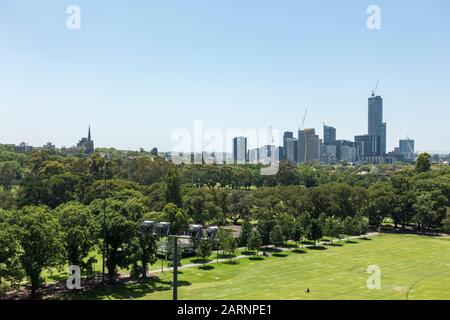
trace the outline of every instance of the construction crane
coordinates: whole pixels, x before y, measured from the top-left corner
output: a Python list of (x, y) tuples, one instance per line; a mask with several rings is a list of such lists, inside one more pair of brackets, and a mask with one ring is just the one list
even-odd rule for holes
[[(274, 159), (275, 153), (274, 139), (271, 125), (269, 125), (270, 143), (271, 143), (270, 148), (271, 149), (267, 150), (268, 154), (266, 155), (271, 159)], [(270, 157), (269, 157), (269, 153), (270, 153)]]
[(302, 125), (300, 129), (303, 130), (304, 130), (305, 120), (306, 120), (307, 112), (309, 110), (305, 109), (305, 111), (302, 121)]
[(378, 79), (376, 86), (374, 90), (372, 90), (372, 97), (375, 97), (376, 91), (378, 88), (379, 84), (379, 80)]

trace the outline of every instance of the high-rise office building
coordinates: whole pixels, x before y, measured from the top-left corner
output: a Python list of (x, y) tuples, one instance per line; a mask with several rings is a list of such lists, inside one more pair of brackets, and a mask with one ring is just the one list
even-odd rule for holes
[(294, 138), (287, 138), (285, 142), (286, 146), (284, 150), (286, 155), (285, 159), (289, 160), (294, 163), (297, 163), (298, 161), (298, 139)]
[(327, 145), (335, 145), (336, 143), (336, 129), (333, 127), (324, 125), (323, 129), (324, 133), (324, 144)]
[(373, 94), (368, 100), (368, 135), (380, 137), (380, 147), (377, 156), (384, 156), (386, 153), (386, 123), (383, 122), (383, 100), (380, 96), (376, 96)]
[(380, 153), (381, 137), (372, 135), (361, 135), (355, 136), (356, 156), (357, 160), (360, 161), (372, 163), (378, 163), (380, 160)]
[(415, 159), (415, 153), (414, 149), (415, 141), (411, 139), (407, 138), (408, 139), (403, 139), (399, 140), (399, 153), (403, 155), (403, 157), (404, 161), (409, 162), (414, 161)]
[(233, 158), (234, 164), (244, 164), (248, 162), (247, 142), (247, 138), (245, 137), (236, 137), (234, 138), (233, 139)]
[(353, 154), (353, 150), (355, 150), (355, 155), (356, 151), (355, 142), (347, 140), (336, 140), (336, 157), (337, 161), (340, 161), (355, 162), (356, 160), (356, 155), (353, 157), (348, 156)]
[(299, 130), (298, 135), (298, 162), (302, 163), (314, 161), (320, 161), (321, 157), (321, 149), (322, 141), (319, 136), (315, 134), (315, 129), (306, 129), (304, 130)]
[(287, 131), (283, 133), (283, 146), (282, 159), (287, 159), (287, 140), (289, 139), (293, 139), (293, 132)]

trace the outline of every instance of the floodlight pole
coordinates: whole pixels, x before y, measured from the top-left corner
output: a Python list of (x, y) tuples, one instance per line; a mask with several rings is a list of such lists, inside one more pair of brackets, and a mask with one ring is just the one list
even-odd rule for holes
[(173, 236), (173, 301), (177, 301), (177, 288), (178, 284), (177, 280), (178, 264), (178, 247), (177, 249), (178, 240), (177, 236)]
[(105, 257), (107, 249), (106, 236), (106, 196), (107, 182), (106, 177), (107, 179), (106, 172), (106, 158), (104, 158), (104, 164), (103, 168), (104, 174), (104, 181), (103, 210), (103, 238), (104, 246), (103, 244), (102, 264), (102, 282), (104, 285), (105, 279)]

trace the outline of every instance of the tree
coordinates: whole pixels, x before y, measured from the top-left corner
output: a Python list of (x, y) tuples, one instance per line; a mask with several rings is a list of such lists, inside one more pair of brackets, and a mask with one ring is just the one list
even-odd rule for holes
[(281, 226), (278, 224), (276, 224), (273, 229), (270, 233), (270, 240), (272, 244), (276, 247), (282, 246), (284, 242), (284, 240)]
[(314, 241), (314, 246), (316, 246), (316, 242), (320, 240), (322, 237), (322, 230), (320, 224), (317, 219), (312, 219), (310, 224), (309, 225), (306, 230), (306, 238), (309, 240)]
[(250, 222), (246, 220), (243, 224), (241, 230), (241, 231), (238, 242), (239, 242), (239, 246), (244, 247), (242, 246), (247, 246), (249, 236), (253, 230), (253, 226)]
[(100, 230), (99, 225), (96, 220), (89, 207), (77, 202), (68, 202), (68, 203), (61, 205), (55, 209), (63, 235), (63, 241), (67, 255), (67, 260), (70, 265), (76, 265), (88, 269), (93, 261), (92, 260), (87, 263), (84, 260), (89, 254), (96, 243), (99, 230)]
[(357, 233), (360, 235), (365, 235), (367, 232), (369, 228), (369, 225), (367, 219), (360, 214), (359, 214), (354, 217)]
[(447, 212), (446, 205), (447, 201), (440, 191), (435, 191), (431, 192), (427, 192), (423, 193), (418, 196), (414, 205), (414, 221), (417, 225), (418, 229), (425, 233), (427, 229), (440, 225), (445, 217)]
[(46, 268), (62, 266), (65, 256), (63, 236), (57, 220), (51, 213), (48, 207), (43, 206), (37, 207), (28, 206), (18, 211), (16, 216), (18, 228), (18, 237), (21, 249), (20, 256), (20, 261), (31, 283), (31, 295), (34, 296), (41, 283), (41, 272)]
[(252, 230), (249, 235), (248, 240), (247, 238), (247, 243), (246, 245), (248, 249), (253, 251), (255, 252), (255, 256), (257, 256), (258, 250), (261, 247), (262, 243), (258, 233), (254, 230)]
[(390, 183), (386, 182), (377, 182), (369, 187), (368, 194), (369, 192), (369, 199), (364, 210), (369, 219), (370, 223), (377, 226), (377, 227), (381, 227), (383, 220), (387, 217), (391, 217), (395, 215), (400, 206), (399, 201), (399, 197), (394, 189)]
[(343, 233), (347, 235), (348, 239), (348, 241), (350, 240), (350, 236), (355, 235), (358, 230), (353, 217), (348, 216), (343, 220), (342, 225), (343, 230), (342, 228)]
[(177, 207), (181, 208), (182, 206), (182, 198), (181, 183), (181, 179), (176, 168), (173, 168), (169, 169), (168, 174), (166, 180), (167, 187), (166, 188), (166, 203), (172, 203), (176, 205)]
[(271, 243), (270, 234), (276, 223), (273, 217), (270, 213), (266, 212), (265, 212), (261, 214), (261, 215), (258, 222), (258, 226), (257, 229), (263, 245), (266, 246), (270, 244)]
[(170, 224), (170, 230), (171, 234), (179, 234), (183, 232), (183, 231), (187, 229), (189, 222), (189, 218), (183, 209), (178, 208), (175, 204), (171, 203), (169, 203), (164, 207), (163, 212), (165, 218)]
[(304, 231), (300, 222), (298, 218), (295, 222), (292, 234), (292, 241), (293, 239), (296, 243), (297, 248), (300, 241), (303, 239)]
[(222, 254), (228, 256), (231, 263), (231, 259), (235, 253), (237, 245), (235, 240), (230, 230), (222, 228), (218, 231), (218, 232), (216, 236), (219, 248), (222, 250)]
[(10, 212), (0, 209), (0, 295), (1, 297), (2, 285), (5, 279), (7, 283), (17, 284), (22, 280), (24, 275), (18, 256), (19, 250), (19, 245), (17, 239), (17, 226), (12, 224)]
[(284, 211), (277, 215), (277, 220), (278, 224), (281, 228), (284, 242), (285, 242), (286, 247), (288, 244), (288, 240), (290, 240), (291, 239), (294, 228), (294, 217), (290, 214)]
[(135, 244), (134, 242), (137, 235), (138, 226), (135, 222), (128, 220), (121, 214), (113, 208), (108, 208), (106, 222), (106, 236), (102, 239), (107, 245), (106, 264), (108, 271), (109, 282), (112, 283), (115, 281), (117, 273), (117, 267), (128, 267), (134, 260), (136, 256), (133, 254), (135, 251)]
[(331, 241), (332, 244), (333, 242), (333, 238), (339, 238), (341, 231), (342, 227), (341, 229), (340, 221), (334, 217), (328, 217), (325, 221), (323, 227), (323, 234), (330, 237)]
[(416, 162), (416, 168), (415, 168), (417, 172), (421, 173), (429, 171), (431, 167), (430, 156), (428, 153), (421, 153), (418, 158)]
[[(147, 278), (148, 264), (153, 265), (157, 260), (156, 256), (157, 250), (157, 244), (156, 242), (158, 237), (152, 234), (139, 232), (138, 235), (134, 253), (136, 255), (135, 259), (132, 259), (133, 265), (134, 270), (135, 270), (134, 274), (138, 274), (141, 273), (142, 278)], [(140, 266), (135, 262), (140, 261)]]
[(11, 162), (5, 162), (0, 167), (0, 185), (6, 190), (10, 190), (14, 181), (16, 177), (16, 173), (14, 167)]
[(211, 242), (207, 240), (197, 240), (196, 243), (196, 252), (198, 259), (202, 261), (203, 266), (204, 266), (208, 258), (211, 254), (212, 253), (212, 249)]

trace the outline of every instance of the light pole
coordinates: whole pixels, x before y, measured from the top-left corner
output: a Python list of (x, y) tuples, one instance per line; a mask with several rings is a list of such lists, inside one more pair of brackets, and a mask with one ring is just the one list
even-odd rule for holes
[(107, 233), (106, 228), (106, 207), (107, 209), (106, 201), (107, 179), (106, 168), (107, 170), (107, 164), (106, 159), (107, 161), (108, 155), (106, 154), (102, 154), (103, 160), (103, 174), (104, 182), (103, 203), (103, 237), (102, 268), (102, 282), (104, 285), (105, 281), (105, 259), (107, 251), (107, 242), (106, 237)]

